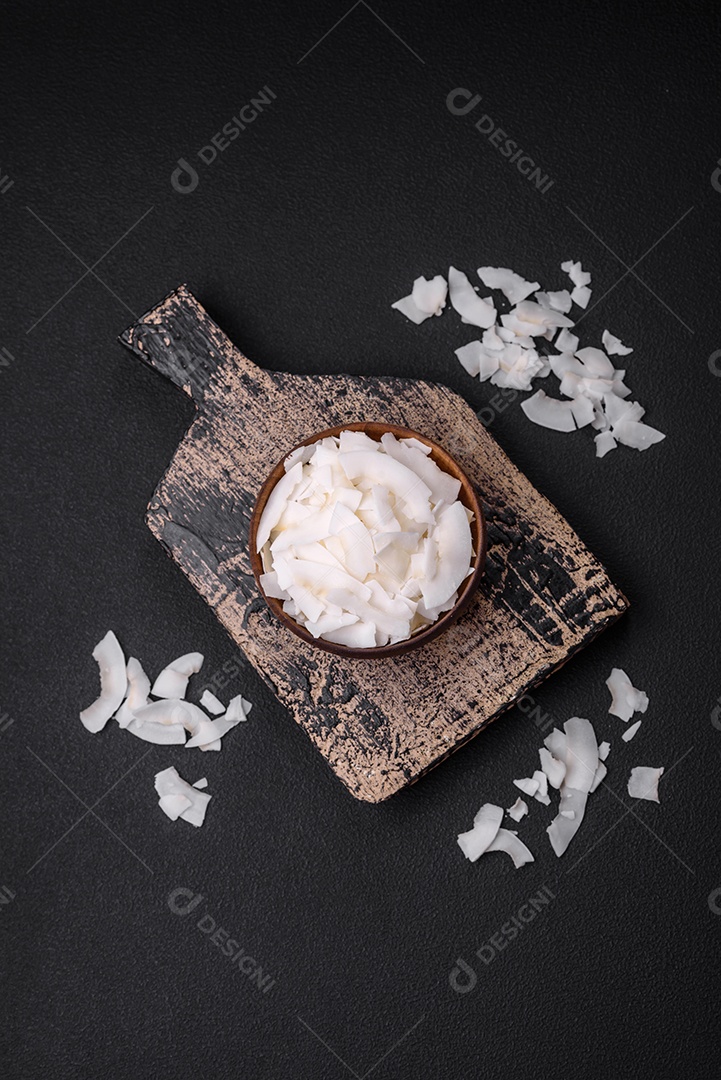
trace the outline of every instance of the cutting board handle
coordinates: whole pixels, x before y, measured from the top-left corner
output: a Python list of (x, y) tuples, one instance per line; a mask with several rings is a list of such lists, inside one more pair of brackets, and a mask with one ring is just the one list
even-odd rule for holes
[(191, 397), (199, 407), (203, 401), (206, 389), (218, 370), (231, 360), (236, 370), (245, 368), (255, 379), (261, 374), (260, 369), (239, 352), (209, 316), (185, 284), (176, 289), (123, 333), (118, 339), (137, 356), (164, 375)]

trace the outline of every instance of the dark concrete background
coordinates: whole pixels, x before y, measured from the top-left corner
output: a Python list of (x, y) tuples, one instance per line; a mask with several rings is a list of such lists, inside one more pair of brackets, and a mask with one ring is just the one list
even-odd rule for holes
[[(5, 4), (2, 11), (0, 177), (1, 305), (3, 643), (0, 736), (3, 793), (0, 917), (4, 962), (3, 1074), (11, 1077), (426, 1078), (718, 1076), (719, 850), (718, 592), (721, 204), (717, 21), (708, 5), (356, 4), (129, 3)], [(467, 864), (454, 842), (483, 801), (513, 802), (512, 778), (532, 770), (543, 733), (516, 709), (412, 789), (377, 807), (353, 802), (143, 525), (143, 509), (192, 416), (192, 404), (115, 342), (126, 325), (183, 280), (252, 360), (276, 369), (414, 375), (447, 383), (480, 409), (495, 391), (467, 377), (451, 351), (470, 337), (451, 314), (416, 329), (389, 308), (417, 275), (501, 264), (558, 289), (562, 259), (580, 259), (593, 275), (594, 299), (582, 326), (588, 344), (606, 327), (634, 346), (627, 381), (667, 440), (643, 454), (622, 448), (597, 463), (589, 433), (566, 437), (530, 425), (516, 404), (494, 418), (491, 431), (514, 460), (568, 518), (633, 602), (630, 613), (537, 691), (538, 707), (557, 721), (584, 714), (612, 744), (607, 785), (593, 796), (581, 831), (563, 860), (555, 860), (544, 832), (550, 813), (535, 803), (521, 829), (537, 861), (517, 873), (501, 855)], [(242, 691), (256, 704), (249, 723), (231, 735), (220, 754), (185, 759), (109, 728), (91, 738), (76, 716), (98, 691), (91, 648), (110, 627), (152, 673), (189, 648), (206, 653), (206, 676), (230, 667), (226, 696)], [(213, 798), (203, 830), (165, 820), (157, 809), (152, 774), (172, 763), (208, 780)], [(613, 665), (624, 667), (652, 699), (640, 734), (625, 745), (603, 683)], [(543, 195), (473, 125), (484, 112), (527, 152), (554, 183)], [(263, 994), (196, 925), (207, 914), (276, 980)], [(276, 97), (209, 166), (196, 154), (266, 85)], [(473, 956), (545, 886), (555, 899), (487, 964)], [(628, 802), (625, 779), (634, 764), (666, 766), (659, 805)], [(170, 176), (180, 157), (196, 163), (199, 184), (190, 194), (174, 191)], [(458, 86), (483, 95), (476, 113), (453, 116), (445, 99)], [(477, 986), (461, 995), (448, 984), (458, 956), (477, 969)], [(179, 886), (203, 897), (189, 917), (172, 913), (167, 898)]]

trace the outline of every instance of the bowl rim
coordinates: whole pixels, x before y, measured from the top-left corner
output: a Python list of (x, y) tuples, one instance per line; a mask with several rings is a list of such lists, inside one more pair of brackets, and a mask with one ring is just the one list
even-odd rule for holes
[[(258, 492), (250, 519), (249, 536), (249, 553), (251, 566), (258, 590), (271, 612), (283, 626), (307, 643), (326, 652), (355, 659), (377, 659), (404, 654), (421, 646), (438, 637), (466, 611), (478, 587), (485, 565), (487, 550), (487, 524), (476, 488), (454, 456), (439, 443), (414, 429), (380, 421), (343, 423), (318, 432), (296, 444), (277, 461)], [(389, 432), (399, 438), (415, 438), (431, 448), (431, 458), (442, 468), (462, 482), (458, 498), (475, 515), (471, 527), (475, 551), (472, 573), (466, 578), (456, 603), (432, 624), (410, 637), (394, 643), (370, 648), (357, 648), (315, 637), (283, 609), (281, 601), (266, 594), (259, 579), (264, 572), (260, 553), (256, 549), (256, 537), (261, 516), (271, 492), (285, 472), (284, 465), (288, 457), (302, 447), (314, 444), (327, 437), (339, 435), (343, 431), (361, 431), (373, 438), (372, 432)]]

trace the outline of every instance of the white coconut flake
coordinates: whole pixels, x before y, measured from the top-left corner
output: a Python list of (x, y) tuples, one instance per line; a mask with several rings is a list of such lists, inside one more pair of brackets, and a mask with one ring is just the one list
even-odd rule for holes
[(94, 733), (99, 732), (122, 704), (127, 691), (127, 674), (125, 658), (116, 636), (111, 630), (104, 637), (95, 647), (92, 654), (99, 667), (101, 687), (100, 695), (93, 704), (80, 713), (80, 720), (89, 732)]
[(579, 346), (579, 338), (571, 333), (567, 328), (562, 328), (555, 339), (554, 344), (560, 353), (569, 353), (574, 354)]
[(157, 677), (151, 689), (152, 696), (171, 699), (180, 699), (184, 698), (187, 688), (188, 681), (191, 675), (198, 672), (202, 666), (204, 659), (202, 653), (193, 652), (181, 656), (172, 661)]
[(121, 728), (126, 728), (134, 717), (135, 711), (149, 703), (150, 681), (136, 657), (131, 657), (128, 661), (126, 670), (128, 683), (127, 692), (127, 697), (114, 717)]
[(536, 770), (531, 779), (538, 784), (538, 789), (533, 797), (538, 801), (546, 805), (550, 805), (550, 798), (548, 795), (548, 779), (545, 773), (540, 770)]
[(433, 313), (420, 310), (416, 305), (411, 293), (395, 302), (391, 305), (392, 309), (397, 310), (413, 323), (420, 326), (426, 319), (430, 318)]
[(582, 266), (580, 261), (576, 262), (569, 260), (561, 263), (561, 268), (570, 278), (573, 285), (577, 287), (582, 287), (591, 284), (591, 277), (590, 273), (583, 271)]
[(600, 458), (604, 457), (608, 452), (616, 448), (618, 444), (611, 431), (603, 431), (594, 437), (594, 442), (596, 446), (596, 456)]
[(493, 840), (486, 850), (485, 854), (495, 851), (502, 851), (511, 856), (515, 868), (517, 869), (528, 863), (534, 862), (534, 858), (530, 850), (518, 837), (515, 832), (500, 828)]
[(171, 820), (175, 820), (179, 817), (198, 828), (202, 825), (211, 796), (199, 790), (182, 779), (174, 767), (170, 767), (156, 774), (155, 779), (155, 789), (159, 797), (159, 805)]
[(634, 688), (628, 675), (622, 669), (614, 668), (606, 681), (607, 686), (611, 694), (612, 700), (608, 712), (626, 722), (630, 720), (634, 712), (645, 713), (648, 707), (649, 699), (645, 692)]
[(466, 275), (454, 267), (450, 267), (448, 276), (449, 294), (452, 306), (466, 323), (486, 329), (494, 325), (496, 321), (496, 312), (493, 306), (480, 298), (475, 292)]
[(566, 748), (566, 735), (558, 729), (554, 728), (544, 741), (544, 745), (554, 757), (563, 762), (565, 768)]
[(633, 348), (625, 346), (618, 337), (612, 334), (605, 328), (602, 335), (602, 343), (606, 351), (610, 355), (627, 355), (633, 352)]
[(586, 286), (577, 286), (572, 290), (571, 295), (572, 301), (577, 305), (583, 309), (587, 308), (591, 298), (592, 290)]
[(539, 748), (539, 754), (541, 765), (541, 769), (546, 776), (549, 784), (555, 789), (560, 789), (566, 774), (566, 767), (565, 762), (554, 757), (546, 747)]
[(522, 798), (518, 797), (512, 806), (506, 810), (508, 814), (514, 821), (519, 822), (528, 812), (528, 806)]
[(179, 745), (185, 743), (185, 729), (180, 724), (163, 724), (158, 722), (133, 719), (128, 723), (126, 730), (142, 740), (157, 745)]
[(215, 695), (210, 691), (205, 689), (200, 699), (200, 706), (213, 715), (219, 715), (225, 712), (225, 707)]
[(583, 820), (589, 792), (566, 788), (562, 788), (559, 813), (546, 830), (555, 853), (559, 858), (565, 853), (571, 841), (578, 831)]
[(480, 267), (477, 272), (485, 287), (502, 291), (510, 303), (514, 305), (525, 299), (540, 287), (539, 282), (529, 282), (510, 269), (493, 267)]
[(589, 792), (592, 793), (596, 791), (607, 775), (607, 767), (604, 762), (599, 761)]
[(197, 789), (200, 790), (207, 788), (208, 784), (208, 780), (205, 778), (201, 778), (195, 782), (192, 786)]
[(633, 738), (640, 728), (642, 721), (639, 720), (635, 722), (623, 732), (621, 737), (623, 741), (628, 742)]
[(542, 306), (566, 314), (571, 310), (572, 304), (572, 299), (571, 294), (567, 289), (553, 292), (544, 292), (540, 291), (536, 293), (536, 300)]
[(412, 291), (412, 299), (415, 305), (420, 311), (439, 317), (445, 307), (448, 288), (445, 278), (441, 275), (436, 275), (433, 279), (427, 280), (422, 276), (415, 279)]
[(528, 419), (541, 426), (561, 432), (568, 432), (576, 430), (573, 414), (572, 403), (568, 401), (562, 401), (548, 397), (543, 390), (539, 390), (529, 398), (521, 402), (521, 407)]
[(607, 741), (603, 741), (605, 742), (600, 743), (598, 749), (598, 756), (600, 761), (605, 761), (609, 755), (610, 749), (610, 743)]
[(628, 793), (630, 797), (659, 803), (658, 790), (659, 781), (665, 770), (664, 767), (659, 768), (645, 767), (633, 767), (628, 783)]
[(457, 842), (467, 859), (474, 862), (484, 853), (497, 834), (503, 818), (503, 809), (493, 804), (484, 804), (474, 817), (473, 830), (458, 835)]
[(247, 720), (250, 711), (252, 707), (252, 703), (241, 696), (243, 695), (237, 695), (230, 700), (226, 713), (226, 717), (231, 720), (243, 721)]
[(525, 794), (532, 797), (535, 796), (539, 788), (539, 784), (537, 780), (530, 778), (523, 778), (519, 779), (514, 779), (513, 784)]

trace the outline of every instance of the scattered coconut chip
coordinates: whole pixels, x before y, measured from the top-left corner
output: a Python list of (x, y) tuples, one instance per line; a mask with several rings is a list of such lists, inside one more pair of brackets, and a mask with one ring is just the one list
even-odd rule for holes
[(208, 784), (207, 778), (201, 778), (192, 785), (195, 788), (199, 790), (207, 788)]
[(413, 286), (412, 293), (391, 305), (393, 309), (398, 310), (417, 326), (433, 315), (440, 315), (446, 303), (447, 287), (446, 280), (439, 274), (431, 280), (427, 280), (422, 276), (415, 279)]
[(607, 767), (604, 762), (599, 761), (589, 792), (592, 793), (596, 791), (607, 775)]
[(570, 278), (573, 285), (577, 287), (588, 286), (591, 282), (591, 275), (587, 271), (583, 271), (582, 266), (580, 261), (576, 262), (569, 260), (561, 263), (561, 268)]
[(600, 743), (598, 749), (598, 756), (600, 761), (605, 761), (607, 758), (610, 751), (610, 742), (605, 741)]
[(633, 348), (625, 346), (618, 337), (612, 334), (605, 328), (602, 335), (602, 343), (606, 351), (610, 355), (627, 355), (633, 352)]
[(596, 456), (600, 458), (604, 457), (609, 451), (615, 449), (618, 445), (616, 440), (610, 431), (604, 431), (595, 436), (594, 440), (596, 447)]
[(127, 689), (127, 675), (125, 658), (116, 636), (111, 630), (95, 647), (92, 654), (99, 667), (101, 687), (100, 695), (93, 704), (80, 713), (80, 720), (89, 732), (98, 733), (123, 703)]
[(144, 741), (157, 745), (179, 745), (185, 743), (185, 730), (180, 724), (166, 724), (150, 721), (141, 721), (134, 719), (128, 723), (126, 730)]
[(217, 716), (222, 714), (226, 711), (225, 707), (215, 695), (210, 691), (205, 689), (200, 699), (200, 706), (210, 713)]
[(566, 767), (565, 762), (554, 757), (546, 747), (539, 748), (539, 755), (541, 764), (541, 768), (546, 776), (549, 784), (556, 789), (560, 789), (566, 773)]
[(633, 767), (628, 783), (628, 793), (630, 797), (659, 803), (658, 790), (659, 781), (665, 770), (664, 767), (659, 768), (643, 767)]
[(547, 308), (566, 314), (571, 310), (572, 304), (572, 298), (571, 294), (567, 289), (553, 292), (544, 292), (540, 291), (536, 293), (536, 299), (538, 303)]
[(562, 401), (548, 397), (543, 390), (539, 390), (529, 398), (521, 402), (521, 407), (526, 416), (533, 422), (543, 427), (562, 432), (568, 432), (576, 430), (573, 414), (572, 403), (568, 401)]
[(631, 740), (635, 735), (638, 731), (641, 725), (642, 721), (639, 720), (634, 723), (628, 728), (623, 732), (621, 737), (623, 741), (627, 742)]
[(425, 313), (440, 316), (445, 307), (448, 289), (446, 280), (440, 275), (436, 275), (433, 279), (427, 280), (422, 276), (415, 279), (411, 295), (416, 308)]
[(594, 729), (586, 718), (573, 717), (564, 724), (565, 737), (556, 728), (544, 742), (555, 756), (564, 757), (566, 772), (560, 791), (559, 813), (547, 829), (551, 844), (557, 857), (562, 856), (581, 825), (585, 812), (588, 795), (603, 778), (599, 769), (598, 747)]
[(202, 825), (211, 796), (199, 790), (182, 779), (173, 766), (156, 774), (155, 779), (155, 789), (159, 797), (159, 805), (171, 820), (175, 820), (179, 817), (197, 827)]
[(171, 662), (158, 676), (153, 684), (151, 692), (154, 697), (180, 699), (185, 697), (188, 681), (191, 675), (198, 672), (202, 666), (204, 659), (202, 654), (196, 652), (183, 655)]
[(450, 300), (453, 307), (461, 317), (464, 322), (486, 329), (494, 325), (496, 321), (496, 312), (493, 306), (480, 298), (475, 292), (466, 275), (454, 267), (450, 267), (448, 280)]
[(536, 779), (528, 778), (523, 778), (519, 779), (514, 779), (512, 783), (524, 793), (532, 797), (535, 796), (539, 788), (539, 784)]
[(500, 827), (495, 837), (486, 849), (485, 854), (495, 851), (503, 851), (510, 855), (516, 869), (528, 863), (535, 861), (531, 852), (525, 844), (520, 840), (515, 832)]
[(149, 703), (150, 681), (139, 662), (136, 658), (132, 657), (128, 660), (126, 671), (128, 683), (127, 694), (125, 700), (116, 714), (115, 718), (121, 728), (126, 728), (133, 718), (135, 711)]
[(564, 762), (565, 768), (566, 746), (566, 738), (565, 734), (555, 727), (544, 741), (544, 745), (554, 757)]
[(571, 333), (567, 328), (562, 328), (555, 339), (554, 344), (560, 353), (569, 353), (574, 354), (578, 348), (579, 344), (579, 338)]
[(645, 692), (634, 688), (626, 672), (621, 669), (614, 668), (606, 682), (612, 697), (612, 701), (608, 712), (626, 722), (631, 719), (634, 712), (645, 713), (648, 707), (649, 699)]
[(550, 805), (550, 798), (548, 795), (548, 779), (545, 773), (539, 770), (535, 770), (531, 779), (538, 784), (538, 789), (533, 797), (538, 801), (546, 805)]
[(250, 711), (252, 707), (252, 703), (241, 696), (243, 695), (237, 695), (230, 700), (226, 713), (226, 717), (231, 720), (243, 721), (247, 720)]
[(484, 804), (474, 817), (474, 825), (472, 830), (458, 835), (457, 841), (467, 859), (474, 862), (484, 853), (497, 834), (503, 818), (503, 809), (493, 804)]
[(506, 810), (509, 815), (514, 821), (519, 822), (528, 812), (528, 806), (522, 798), (518, 797), (512, 806)]
[(576, 286), (571, 293), (571, 297), (573, 302), (583, 309), (587, 308), (593, 291), (586, 286)]
[(484, 285), (488, 288), (501, 290), (511, 304), (515, 305), (525, 299), (540, 287), (539, 282), (529, 282), (516, 273), (509, 269), (492, 267), (480, 267), (477, 272)]
[(222, 737), (240, 722), (240, 717), (236, 719), (228, 719), (227, 714), (214, 720), (205, 722), (201, 729), (186, 744), (186, 749), (198, 747), (203, 751), (212, 750), (220, 750)]

